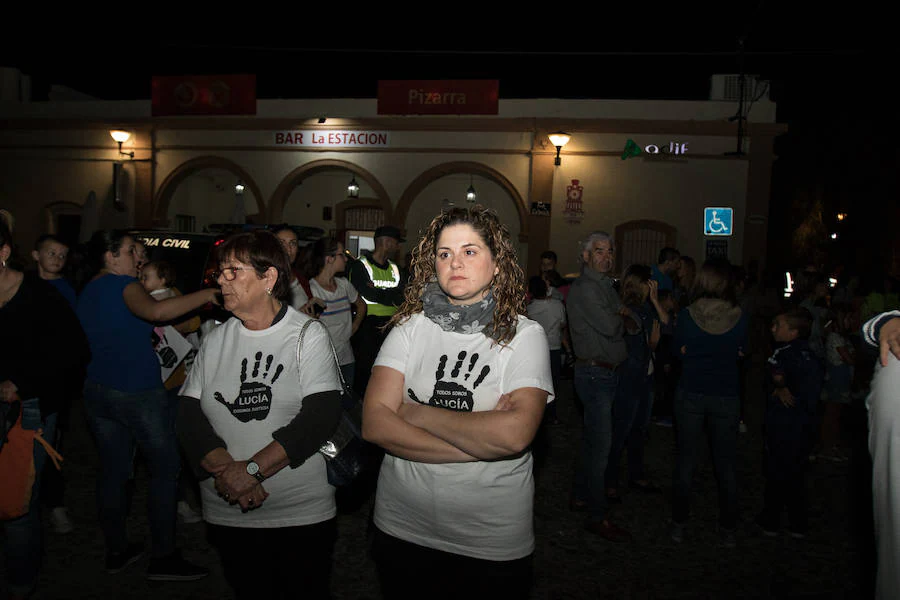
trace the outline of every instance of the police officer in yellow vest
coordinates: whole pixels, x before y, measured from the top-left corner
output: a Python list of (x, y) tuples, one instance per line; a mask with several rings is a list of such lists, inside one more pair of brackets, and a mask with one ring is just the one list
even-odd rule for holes
[(362, 251), (359, 258), (349, 266), (348, 278), (367, 304), (367, 315), (355, 335), (351, 338), (356, 362), (354, 388), (360, 395), (364, 395), (374, 362), (387, 331), (382, 329), (388, 322), (403, 301), (405, 280), (398, 265), (394, 260), (404, 239), (397, 227), (386, 225), (376, 229), (374, 235), (374, 251)]

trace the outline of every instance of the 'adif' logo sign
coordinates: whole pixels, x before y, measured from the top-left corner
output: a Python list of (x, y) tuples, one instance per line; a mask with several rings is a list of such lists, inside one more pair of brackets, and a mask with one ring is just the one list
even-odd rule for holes
[(622, 154), (622, 160), (639, 156), (643, 154), (650, 155), (682, 155), (687, 153), (688, 149), (688, 142), (683, 142), (671, 141), (666, 144), (648, 144), (642, 147), (632, 139), (628, 139)]

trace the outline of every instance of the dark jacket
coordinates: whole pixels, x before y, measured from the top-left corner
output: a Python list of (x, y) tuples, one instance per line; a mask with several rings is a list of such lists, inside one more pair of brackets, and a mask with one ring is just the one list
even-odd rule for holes
[(624, 323), (619, 311), (621, 303), (611, 278), (586, 268), (581, 276), (571, 285), (566, 304), (569, 329), (575, 354), (581, 360), (594, 359), (618, 365), (627, 358), (627, 351), (624, 339)]
[(719, 396), (738, 396), (740, 392), (738, 362), (740, 355), (747, 348), (747, 318), (739, 308), (723, 300), (705, 299), (697, 300), (679, 313), (673, 340), (672, 352), (682, 361), (682, 371), (679, 386), (683, 391)]
[[(769, 374), (768, 385), (767, 417), (773, 415), (801, 414), (810, 417), (815, 414), (819, 400), (823, 383), (824, 371), (822, 363), (812, 350), (807, 340), (797, 339), (776, 349), (768, 361)], [(795, 407), (786, 407), (774, 394), (774, 382), (776, 376), (783, 377), (788, 390), (795, 399)]]
[(26, 276), (15, 296), (0, 309), (0, 331), (2, 335), (0, 346), (0, 381), (10, 380), (18, 387), (17, 393), (21, 400), (39, 398), (42, 419), (59, 411), (79, 394), (84, 381), (86, 366), (90, 359), (90, 350), (86, 337), (74, 312), (62, 295), (48, 283), (35, 276)]

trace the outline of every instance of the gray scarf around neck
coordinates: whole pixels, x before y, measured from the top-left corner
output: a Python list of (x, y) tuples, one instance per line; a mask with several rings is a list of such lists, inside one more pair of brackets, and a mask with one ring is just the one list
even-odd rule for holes
[(466, 334), (473, 334), (480, 333), (492, 322), (496, 303), (490, 290), (485, 298), (470, 305), (455, 305), (450, 303), (447, 296), (436, 282), (427, 283), (422, 298), (424, 315), (442, 328), (442, 330)]

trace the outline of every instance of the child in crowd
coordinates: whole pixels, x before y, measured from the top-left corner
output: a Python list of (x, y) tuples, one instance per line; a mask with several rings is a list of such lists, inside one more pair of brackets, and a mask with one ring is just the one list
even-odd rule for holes
[[(31, 254), (36, 264), (36, 273), (39, 278), (46, 281), (60, 293), (74, 310), (76, 301), (76, 293), (70, 282), (63, 276), (70, 247), (51, 234), (45, 234), (38, 238)], [(61, 471), (48, 460), (42, 472), (42, 504), (49, 510), (51, 523), (55, 532), (63, 534), (71, 532), (74, 527), (64, 503), (65, 482)], [(63, 452), (64, 436), (68, 429), (70, 404), (64, 404), (60, 410), (52, 444), (57, 451)], [(74, 389), (70, 392), (72, 401), (81, 394), (81, 389)]]
[(56, 288), (74, 309), (76, 300), (76, 294), (74, 288), (63, 275), (69, 251), (69, 247), (53, 235), (46, 234), (39, 237), (32, 252), (32, 257), (36, 262), (38, 276)]
[(817, 404), (822, 389), (823, 371), (821, 363), (809, 346), (808, 340), (813, 323), (813, 315), (805, 307), (794, 307), (777, 315), (771, 330), (777, 347), (768, 361), (770, 392), (768, 397), (765, 420), (765, 465), (766, 485), (763, 509), (756, 521), (766, 536), (775, 536), (779, 532), (782, 508), (787, 508), (789, 534), (797, 539), (805, 537), (808, 525), (808, 503), (805, 486), (805, 470), (811, 445)]
[(851, 304), (834, 304), (831, 308), (831, 319), (825, 327), (826, 376), (822, 398), (824, 402), (820, 436), (820, 448), (815, 457), (838, 462), (847, 461), (846, 457), (839, 447), (840, 435), (840, 424), (843, 406), (851, 403), (851, 387), (854, 375), (855, 350), (850, 338), (851, 333), (859, 328), (858, 317)]
[[(146, 291), (158, 301), (181, 295), (180, 291), (172, 285), (176, 279), (176, 274), (173, 266), (165, 261), (152, 261), (144, 264), (139, 275), (140, 282)], [(191, 352), (165, 382), (171, 405), (173, 424), (177, 413), (178, 392), (185, 380), (190, 361), (195, 353)], [(190, 472), (186, 464), (182, 464), (182, 474), (179, 478), (179, 500), (177, 506), (178, 514), (184, 523), (195, 523), (201, 521), (201, 516), (195, 512), (188, 501), (187, 480), (183, 473)], [(185, 320), (172, 325), (177, 331), (186, 337), (200, 329), (200, 318), (196, 315)]]

